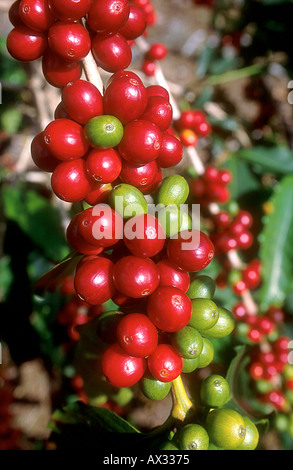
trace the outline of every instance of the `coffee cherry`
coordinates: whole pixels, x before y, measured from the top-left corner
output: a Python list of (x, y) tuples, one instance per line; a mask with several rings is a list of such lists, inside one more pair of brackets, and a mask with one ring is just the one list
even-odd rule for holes
[(83, 239), (89, 244), (104, 247), (114, 246), (122, 237), (123, 231), (123, 222), (121, 216), (112, 209), (107, 204), (100, 204), (82, 211), (78, 220), (78, 230)]
[(168, 286), (161, 286), (148, 298), (147, 311), (148, 315), (153, 323), (160, 329), (167, 332), (174, 332), (179, 330), (188, 324), (191, 318), (192, 310), (192, 305), (190, 300), (185, 293), (176, 287)]
[(107, 85), (103, 98), (104, 106), (104, 110), (106, 114), (114, 115), (124, 124), (139, 118), (146, 108), (148, 99), (145, 87), (139, 77), (133, 74), (135, 76), (129, 76), (125, 75), (114, 79)]
[(150, 214), (141, 214), (129, 219), (126, 223), (124, 229), (124, 238), (125, 244), (131, 253), (136, 256), (143, 257), (152, 257), (159, 253), (163, 249), (165, 242), (165, 234), (158, 220)]
[(171, 176), (165, 177), (158, 191), (157, 198), (157, 203), (167, 206), (175, 204), (179, 207), (180, 205), (185, 203), (189, 193), (189, 188), (188, 184), (186, 180), (183, 176), (179, 175), (169, 175)]
[(146, 368), (146, 361), (144, 358), (132, 357), (126, 354), (116, 342), (106, 349), (103, 354), (101, 360), (101, 369), (102, 373), (110, 384), (118, 388), (134, 386), (142, 377)]
[(182, 358), (183, 365), (182, 372), (185, 373), (190, 373), (195, 371), (199, 366), (200, 361), (199, 360), (200, 356), (198, 356), (198, 357), (190, 359), (183, 357)]
[(62, 21), (76, 21), (80, 19), (85, 16), (88, 12), (90, 8), (92, 0), (62, 0), (62, 2), (59, 0), (50, 0), (50, 5), (53, 11), (55, 16)]
[(11, 5), (8, 11), (8, 15), (10, 23), (14, 26), (14, 27), (23, 25), (23, 22), (21, 18), (20, 17), (19, 11), (19, 7), (21, 0), (15, 0)]
[(78, 230), (78, 219), (82, 213), (77, 213), (71, 220), (67, 228), (66, 233), (66, 237), (68, 242), (71, 247), (79, 253), (86, 255), (98, 255), (103, 251), (103, 247), (99, 247), (88, 243), (82, 238)]
[(54, 192), (59, 198), (67, 202), (75, 202), (83, 200), (91, 189), (92, 187), (92, 183), (88, 177), (84, 160), (80, 159), (66, 162), (61, 162), (55, 169), (52, 174), (51, 181), (51, 185)]
[(44, 76), (48, 83), (55, 87), (60, 88), (64, 87), (70, 82), (77, 80), (81, 77), (82, 71), (81, 63), (77, 61), (64, 60), (64, 59), (56, 54), (48, 47), (43, 56), (42, 61), (42, 69)]
[(244, 440), (236, 450), (255, 450), (258, 444), (259, 440), (259, 433), (257, 428), (250, 418), (243, 416), (243, 420), (245, 425), (246, 430), (246, 434)]
[(97, 204), (105, 202), (108, 200), (108, 196), (111, 194), (112, 189), (112, 185), (108, 184), (94, 183), (94, 184), (91, 189), (87, 194), (84, 199), (86, 203), (92, 206), (96, 205)]
[(159, 272), (160, 278), (160, 286), (171, 286), (179, 288), (182, 291), (186, 293), (189, 287), (190, 283), (190, 278), (189, 273), (181, 270), (175, 265), (167, 259), (161, 259), (157, 264), (157, 268)]
[(22, 0), (19, 5), (19, 15), (24, 24), (28, 27), (36, 31), (47, 31), (53, 23), (55, 19), (54, 15), (46, 0)]
[(140, 388), (142, 392), (148, 399), (153, 400), (163, 400), (169, 393), (171, 389), (171, 382), (163, 382), (159, 380), (154, 378), (149, 372), (146, 372), (144, 376), (140, 382)]
[(212, 374), (204, 379), (201, 385), (200, 390), (200, 397), (203, 404), (211, 408), (218, 408), (223, 406), (228, 401), (230, 394), (229, 384), (225, 378), (217, 374)]
[(196, 358), (201, 354), (203, 347), (203, 340), (201, 334), (196, 329), (188, 325), (172, 334), (171, 338), (172, 344), (176, 351), (182, 356), (188, 359)]
[(186, 271), (191, 272), (199, 271), (205, 268), (211, 261), (214, 255), (214, 247), (210, 239), (205, 233), (195, 230), (186, 230), (179, 233), (177, 239), (170, 239), (167, 246), (167, 250), (168, 258), (180, 268)]
[(157, 160), (158, 165), (162, 168), (168, 168), (177, 165), (182, 160), (183, 152), (183, 148), (181, 143), (179, 139), (172, 135), (167, 132), (163, 132), (162, 137), (162, 142), (160, 151), (158, 155)]
[(119, 292), (131, 298), (140, 298), (151, 295), (157, 288), (159, 283), (159, 276), (158, 271), (154, 262), (147, 258), (141, 258), (130, 255), (122, 258), (115, 263), (113, 274), (114, 283)]
[(51, 154), (57, 159), (65, 161), (74, 160), (83, 157), (89, 148), (89, 146), (84, 134), (82, 126), (74, 121), (67, 119), (60, 119), (49, 122), (44, 131), (44, 140)]
[(162, 132), (166, 131), (170, 126), (172, 121), (173, 113), (172, 107), (168, 100), (160, 96), (150, 96), (147, 101), (146, 107), (143, 113), (141, 114), (140, 119), (146, 120), (152, 122), (158, 126)]
[(58, 21), (50, 27), (48, 34), (48, 39), (50, 47), (54, 53), (67, 60), (79, 61), (85, 57), (86, 57), (90, 50), (91, 43), (89, 34), (82, 24), (79, 23), (65, 22)]
[(69, 115), (74, 120), (81, 124), (85, 124), (93, 117), (98, 116), (103, 114), (103, 99), (99, 90), (91, 83), (85, 80), (78, 80), (69, 83), (62, 89), (62, 102), (64, 109)]
[(86, 138), (91, 146), (99, 148), (107, 148), (116, 147), (122, 139), (123, 133), (123, 127), (121, 123), (115, 116), (109, 115), (102, 115), (91, 118), (87, 123), (84, 130)]
[(178, 441), (180, 449), (189, 451), (198, 450), (207, 450), (209, 446), (209, 436), (206, 430), (202, 426), (198, 424), (191, 423), (184, 426), (178, 433)]
[(176, 352), (173, 347), (167, 344), (159, 344), (153, 353), (148, 357), (147, 362), (148, 367), (151, 374), (158, 380), (165, 382), (170, 382), (176, 379), (180, 374), (182, 370), (182, 359)]
[(164, 98), (165, 98), (168, 102), (170, 99), (169, 93), (167, 89), (160, 85), (150, 85), (146, 87), (147, 96), (149, 97), (152, 96), (160, 96)]
[(124, 219), (128, 219), (138, 214), (147, 213), (147, 202), (145, 198), (139, 189), (131, 185), (123, 183), (115, 186), (109, 196), (109, 203), (113, 209), (119, 213)]
[(223, 307), (217, 307), (218, 311), (218, 318), (214, 326), (202, 332), (204, 335), (210, 338), (220, 338), (225, 337), (232, 333), (235, 327), (235, 321), (231, 312)]
[(103, 69), (108, 72), (113, 73), (121, 69), (127, 68), (131, 62), (132, 58), (132, 54), (131, 49), (126, 39), (119, 33), (114, 34), (114, 35), (107, 37), (96, 35), (92, 41), (92, 51), (98, 65)]
[(116, 290), (112, 279), (114, 265), (110, 260), (101, 256), (92, 257), (82, 259), (77, 266), (74, 280), (74, 284), (77, 295), (84, 301), (91, 305), (95, 305), (103, 303), (110, 299), (114, 294)]
[(192, 316), (189, 322), (189, 325), (197, 329), (202, 330), (206, 330), (214, 326), (218, 319), (219, 314), (217, 305), (213, 301), (209, 299), (204, 299), (198, 298), (191, 301), (192, 305)]
[(197, 357), (198, 361), (197, 368), (202, 368), (206, 367), (213, 361), (214, 355), (214, 349), (213, 345), (210, 340), (206, 339), (208, 338), (203, 337), (203, 348), (201, 353), (198, 358)]
[(134, 3), (130, 3), (129, 8), (129, 14), (128, 18), (126, 22), (118, 31), (128, 40), (133, 40), (137, 38), (142, 35), (145, 31), (147, 27), (147, 19), (145, 14), (139, 6)]
[(89, 10), (87, 20), (89, 25), (92, 30), (101, 33), (111, 33), (116, 32), (123, 27), (127, 20), (129, 16), (130, 11), (129, 4), (128, 0), (93, 0), (92, 4)]
[(147, 52), (147, 55), (148, 59), (153, 60), (161, 60), (165, 58), (167, 54), (168, 51), (166, 45), (160, 42), (158, 42), (152, 44)]
[(130, 184), (140, 189), (146, 187), (150, 186), (155, 180), (157, 176), (158, 170), (158, 166), (155, 160), (152, 161), (144, 165), (134, 164), (123, 159), (121, 171), (120, 176), (121, 181), (125, 183)]
[(226, 450), (233, 450), (240, 446), (244, 441), (246, 433), (245, 423), (242, 416), (237, 412), (231, 409), (225, 408), (218, 408), (209, 413), (206, 419), (206, 427), (211, 441), (217, 446)]
[(203, 298), (212, 299), (215, 293), (216, 287), (216, 282), (210, 277), (206, 275), (199, 275), (192, 281), (189, 288), (187, 292), (187, 294), (190, 299)]
[(136, 357), (146, 357), (153, 353), (157, 346), (158, 342), (158, 333), (156, 328), (146, 315), (138, 313), (130, 313), (122, 318), (117, 328), (117, 340), (123, 350), (130, 355)]
[(118, 152), (112, 148), (104, 149), (98, 149), (98, 148), (91, 151), (88, 155), (86, 159), (86, 165), (87, 171), (90, 177), (95, 181), (104, 184), (113, 182), (117, 179), (120, 174), (122, 166), (121, 158)]
[(31, 145), (31, 155), (33, 160), (37, 167), (43, 171), (48, 172), (53, 172), (54, 170), (61, 161), (51, 155), (44, 140), (44, 136), (43, 132), (39, 132), (33, 139)]
[(145, 164), (157, 158), (162, 144), (162, 134), (159, 128), (154, 123), (144, 120), (139, 119), (125, 124), (123, 137), (118, 147), (119, 152), (124, 159), (133, 163)]
[(142, 63), (141, 69), (145, 75), (150, 77), (154, 75), (156, 71), (157, 67), (156, 63), (152, 60), (148, 59), (145, 58)]
[(167, 238), (175, 237), (178, 233), (190, 229), (192, 226), (192, 220), (190, 215), (189, 215), (187, 210), (181, 209), (175, 204), (171, 204), (164, 207), (159, 208), (157, 217), (161, 224), (165, 233)]
[(7, 49), (10, 55), (15, 59), (19, 61), (26, 62), (33, 61), (43, 56), (47, 47), (47, 37), (45, 33), (36, 31), (31, 29), (24, 25), (20, 25), (12, 29), (9, 33), (7, 37), (6, 43)]

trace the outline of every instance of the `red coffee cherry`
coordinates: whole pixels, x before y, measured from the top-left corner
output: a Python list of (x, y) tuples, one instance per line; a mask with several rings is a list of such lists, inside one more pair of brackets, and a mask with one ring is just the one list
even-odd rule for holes
[(33, 139), (31, 145), (31, 155), (33, 160), (37, 167), (43, 171), (48, 172), (53, 172), (54, 170), (61, 161), (52, 156), (44, 140), (44, 133), (40, 131)]
[(182, 372), (183, 364), (182, 358), (179, 356), (173, 347), (167, 344), (159, 344), (154, 352), (148, 357), (147, 362), (148, 367), (151, 374), (158, 380), (165, 382), (170, 382), (176, 379), (180, 374)]
[(190, 191), (193, 196), (197, 199), (201, 199), (206, 193), (207, 187), (207, 185), (203, 178), (201, 178), (199, 177), (192, 180), (190, 184)]
[(200, 137), (204, 137), (208, 136), (211, 132), (211, 126), (208, 122), (204, 122), (200, 124), (196, 127), (196, 132)]
[(146, 186), (142, 186), (140, 187), (140, 191), (144, 194), (150, 194), (156, 191), (158, 188), (163, 179), (163, 176), (161, 168), (158, 168), (158, 171), (155, 180), (150, 185)]
[(24, 24), (28, 27), (36, 31), (47, 31), (54, 22), (55, 21), (55, 17), (51, 9), (48, 4), (48, 0), (21, 0), (19, 7), (19, 15)]
[(69, 83), (62, 89), (62, 101), (65, 111), (69, 114), (72, 119), (81, 124), (86, 124), (92, 117), (102, 115), (103, 113), (103, 99), (99, 90), (91, 83), (85, 80), (78, 80)]
[(165, 58), (167, 54), (168, 50), (164, 43), (158, 42), (157, 42), (152, 44), (146, 54), (148, 59), (151, 60), (161, 60)]
[(150, 185), (155, 181), (158, 171), (158, 166), (155, 160), (143, 165), (134, 164), (123, 159), (122, 164), (120, 176), (121, 181), (136, 187), (140, 189), (146, 187)]
[(158, 342), (158, 333), (156, 328), (146, 315), (139, 313), (131, 313), (124, 316), (119, 323), (116, 331), (118, 343), (125, 352), (131, 356), (138, 357), (146, 357), (153, 353), (157, 346)]
[(78, 23), (64, 22), (59, 21), (51, 26), (48, 33), (48, 39), (50, 47), (54, 53), (67, 60), (79, 61), (85, 57), (89, 52), (91, 47), (91, 43), (89, 34), (82, 24)]
[(65, 60), (61, 57), (56, 54), (48, 48), (44, 54), (42, 60), (42, 69), (44, 76), (48, 83), (55, 87), (60, 88), (65, 87), (68, 83), (79, 79), (82, 73), (82, 68), (80, 62)]
[(171, 104), (164, 98), (160, 96), (152, 96), (148, 98), (147, 105), (145, 111), (141, 114), (140, 119), (146, 120), (152, 122), (158, 126), (162, 132), (166, 131), (172, 123), (173, 112)]
[(213, 183), (208, 186), (207, 191), (207, 195), (211, 202), (218, 202), (219, 204), (223, 204), (227, 202), (230, 198), (230, 191), (224, 186), (220, 184), (216, 183)]
[(127, 40), (133, 40), (137, 38), (142, 35), (145, 31), (147, 27), (147, 22), (146, 15), (140, 7), (134, 3), (130, 3), (129, 8), (129, 15), (127, 20), (123, 27), (118, 30)]
[(20, 25), (12, 29), (8, 34), (6, 43), (8, 51), (13, 58), (19, 61), (27, 62), (29, 61), (33, 61), (41, 57), (44, 53), (47, 47), (47, 35), (43, 32), (39, 32), (31, 29), (24, 25)]
[(112, 190), (112, 185), (108, 184), (94, 183), (94, 184), (91, 189), (85, 197), (85, 201), (90, 205), (93, 206), (100, 203), (105, 202), (108, 200), (109, 195)]
[(159, 272), (160, 278), (160, 286), (172, 286), (178, 288), (185, 293), (186, 293), (189, 287), (190, 283), (190, 277), (189, 273), (181, 270), (173, 263), (167, 259), (162, 259), (156, 265)]
[(116, 290), (113, 281), (113, 263), (107, 258), (100, 256), (88, 256), (90, 257), (85, 257), (77, 264), (74, 281), (75, 290), (80, 299), (91, 305), (96, 305), (101, 304), (109, 300), (114, 294)]
[(221, 185), (222, 184), (226, 185), (230, 183), (232, 179), (232, 175), (230, 171), (227, 169), (219, 169), (218, 177), (218, 181)]
[(204, 232), (193, 230), (189, 230), (183, 231), (178, 234), (178, 238), (170, 239), (167, 246), (168, 258), (180, 268), (185, 271), (190, 272), (195, 272), (204, 269), (211, 261), (214, 256), (214, 246), (210, 239)]
[(170, 286), (161, 286), (152, 294), (148, 300), (147, 309), (147, 314), (156, 327), (167, 332), (175, 332), (187, 325), (191, 318), (192, 312), (192, 303), (188, 296), (182, 291), (176, 287)]
[(118, 70), (109, 77), (106, 87), (107, 89), (108, 87), (113, 81), (118, 80), (121, 78), (128, 78), (128, 79), (132, 78), (141, 82), (142, 83), (143, 83), (142, 81), (137, 74), (132, 71), (128, 70)]
[(160, 223), (157, 218), (150, 214), (142, 214), (129, 218), (124, 227), (124, 242), (130, 252), (136, 256), (149, 258), (154, 256), (160, 252), (163, 248), (165, 243), (165, 233)]
[(76, 21), (80, 19), (85, 16), (88, 12), (91, 6), (92, 0), (50, 0), (50, 5), (55, 15), (59, 20), (64, 21)]
[(150, 85), (146, 87), (146, 89), (148, 98), (151, 96), (160, 96), (164, 98), (165, 98), (168, 102), (170, 98), (169, 93), (165, 87), (158, 85)]
[(238, 221), (239, 222), (247, 229), (251, 227), (253, 222), (252, 216), (251, 215), (248, 211), (240, 210), (239, 210), (234, 219), (234, 221)]
[(152, 76), (155, 74), (156, 70), (157, 67), (155, 62), (153, 60), (145, 59), (144, 59), (141, 66), (142, 70), (146, 76)]
[(100, 247), (88, 244), (81, 236), (78, 230), (78, 224), (79, 226), (78, 220), (81, 214), (82, 213), (77, 213), (71, 220), (67, 228), (66, 233), (66, 237), (68, 242), (71, 247), (79, 253), (86, 255), (98, 255), (103, 251), (103, 247)]
[(121, 69), (127, 68), (131, 62), (132, 58), (132, 52), (130, 47), (127, 41), (119, 32), (113, 35), (108, 37), (104, 37), (97, 34), (92, 41), (92, 51), (98, 65), (103, 69), (108, 72), (113, 73)]
[(91, 151), (88, 155), (86, 159), (86, 166), (89, 176), (95, 181), (101, 183), (110, 183), (116, 180), (119, 176), (121, 171), (122, 165), (121, 158), (118, 152), (113, 148), (107, 149), (95, 149)]
[(70, 115), (65, 111), (62, 101), (60, 101), (56, 107), (54, 113), (54, 119), (72, 119)]
[(101, 360), (101, 369), (102, 373), (110, 384), (116, 387), (120, 388), (133, 386), (135, 384), (142, 378), (146, 368), (146, 360), (143, 358), (129, 356), (116, 342), (106, 349), (103, 354)]
[(89, 148), (89, 145), (85, 137), (82, 126), (74, 121), (67, 119), (60, 119), (52, 121), (47, 125), (44, 131), (44, 140), (49, 150), (54, 157), (60, 160), (67, 161), (77, 159), (84, 156)]
[(14, 26), (14, 27), (23, 25), (23, 22), (20, 16), (19, 11), (19, 7), (21, 0), (17, 0), (12, 3), (8, 11), (8, 15), (10, 23)]
[(83, 159), (79, 159), (71, 161), (62, 162), (56, 167), (52, 174), (51, 181), (52, 188), (57, 197), (67, 202), (77, 202), (83, 200), (92, 188), (92, 181), (89, 180), (86, 169), (85, 163)]
[(159, 284), (159, 276), (158, 271), (154, 262), (147, 258), (141, 258), (131, 255), (129, 256), (125, 256), (115, 263), (113, 275), (114, 282), (116, 287), (119, 292), (131, 298), (141, 298), (149, 295), (155, 291)]
[(124, 159), (133, 163), (144, 164), (156, 159), (161, 148), (162, 140), (162, 134), (158, 126), (148, 121), (138, 119), (127, 124), (124, 128), (124, 133), (121, 141), (118, 147), (118, 151)]
[(162, 135), (162, 143), (160, 151), (157, 160), (158, 165), (162, 168), (168, 168), (177, 165), (182, 160), (183, 154), (183, 148), (182, 144), (178, 138), (172, 135), (165, 131)]
[(78, 230), (83, 239), (89, 244), (98, 246), (107, 247), (112, 246), (122, 239), (123, 233), (123, 221), (120, 215), (112, 209), (111, 209), (109, 205), (103, 204), (99, 204), (82, 212), (78, 220)]
[(147, 95), (145, 87), (137, 75), (137, 77), (122, 76), (119, 78), (115, 78), (108, 84), (103, 97), (104, 107), (104, 113), (116, 116), (123, 124), (125, 124), (140, 117), (141, 114), (145, 111), (147, 104)]
[(89, 11), (87, 20), (89, 25), (92, 30), (101, 33), (114, 33), (124, 26), (129, 16), (130, 10), (129, 4), (128, 0), (93, 0), (92, 4)]

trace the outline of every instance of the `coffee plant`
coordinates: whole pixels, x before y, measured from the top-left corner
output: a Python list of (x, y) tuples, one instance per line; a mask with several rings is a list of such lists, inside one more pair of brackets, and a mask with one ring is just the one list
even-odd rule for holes
[[(0, 69), (3, 97), (1, 108), (1, 229), (0, 294), (1, 310), (0, 437), (0, 449), (38, 449), (47, 450), (92, 449), (106, 456), (110, 452), (182, 453), (194, 450), (287, 450), (293, 448), (293, 296), (293, 155), (292, 108), (288, 98), (292, 67), (290, 54), (292, 2), (284, 0), (203, 1), (179, 0), (14, 0), (2, 13), (9, 30), (2, 36)], [(50, 411), (44, 432), (31, 435), (16, 404), (23, 399), (22, 368), (37, 360), (49, 382), (47, 390)]]

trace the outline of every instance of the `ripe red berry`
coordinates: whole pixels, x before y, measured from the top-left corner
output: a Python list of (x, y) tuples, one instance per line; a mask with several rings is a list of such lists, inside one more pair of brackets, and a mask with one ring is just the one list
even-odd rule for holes
[(147, 95), (148, 97), (153, 96), (160, 96), (164, 98), (165, 98), (168, 102), (170, 98), (168, 90), (162, 86), (158, 85), (150, 85), (146, 87)]
[(210, 263), (214, 256), (214, 247), (209, 237), (203, 232), (192, 229), (178, 233), (178, 238), (170, 239), (167, 246), (167, 251), (169, 259), (183, 270), (189, 272), (193, 272), (202, 270)]
[(158, 157), (162, 142), (162, 131), (154, 124), (145, 120), (138, 119), (127, 124), (124, 128), (124, 133), (121, 141), (118, 147), (119, 152), (124, 159), (133, 163), (144, 164), (156, 159)]
[(89, 148), (89, 145), (84, 134), (84, 131), (82, 126), (74, 121), (67, 119), (59, 119), (50, 122), (46, 127), (44, 131), (44, 140), (49, 150), (54, 157), (60, 160), (67, 161), (77, 159), (84, 156)]
[(89, 175), (94, 181), (105, 184), (106, 183), (110, 183), (116, 180), (120, 174), (122, 166), (121, 158), (118, 152), (113, 148), (107, 149), (93, 149), (88, 155), (86, 159), (86, 167)]
[(128, 0), (93, 0), (92, 4), (89, 11), (87, 20), (90, 27), (94, 31), (100, 33), (114, 33), (124, 26), (129, 16), (130, 10), (129, 4)]
[(251, 247), (253, 243), (253, 238), (252, 234), (248, 231), (244, 230), (246, 231), (244, 231), (238, 235), (236, 237), (237, 244), (240, 249), (247, 249)]
[(144, 194), (150, 194), (156, 191), (158, 188), (163, 179), (163, 176), (161, 168), (158, 168), (157, 174), (155, 180), (150, 185), (146, 186), (142, 186), (140, 187), (140, 191)]
[(114, 386), (120, 388), (133, 386), (135, 384), (142, 378), (146, 368), (146, 360), (143, 358), (130, 356), (116, 343), (114, 343), (105, 350), (101, 359), (101, 369), (102, 373), (110, 384)]
[(253, 220), (251, 215), (248, 211), (240, 210), (239, 210), (234, 219), (235, 220), (239, 221), (242, 225), (248, 229), (249, 228), (250, 228), (253, 222)]
[(62, 2), (59, 0), (50, 0), (50, 5), (55, 15), (59, 20), (64, 21), (76, 21), (80, 19), (87, 14), (91, 6), (92, 0), (62, 0)]
[(160, 278), (160, 286), (171, 286), (176, 287), (185, 293), (186, 293), (189, 287), (190, 283), (190, 277), (189, 273), (181, 270), (173, 263), (167, 259), (161, 259), (157, 264), (157, 268), (159, 272)]
[(12, 3), (8, 11), (8, 15), (10, 23), (15, 27), (18, 26), (23, 25), (23, 22), (20, 16), (19, 11), (19, 7), (21, 0), (15, 0), (14, 3)]
[(103, 251), (103, 247), (94, 246), (86, 242), (81, 236), (78, 229), (78, 224), (79, 226), (78, 220), (81, 214), (82, 213), (77, 213), (71, 220), (67, 228), (66, 233), (66, 237), (68, 242), (71, 247), (79, 253), (86, 255), (98, 255)]
[(264, 367), (262, 363), (260, 362), (253, 362), (249, 367), (249, 373), (251, 377), (255, 380), (258, 380), (264, 377)]
[(124, 242), (130, 252), (136, 256), (145, 257), (152, 257), (159, 253), (163, 249), (165, 242), (165, 233), (160, 223), (157, 218), (150, 214), (141, 214), (128, 219), (124, 227)]
[(157, 67), (155, 62), (152, 60), (144, 59), (141, 66), (142, 70), (146, 76), (152, 76), (155, 74), (156, 70)]
[(172, 135), (165, 131), (162, 135), (162, 143), (160, 151), (157, 160), (158, 165), (162, 168), (172, 167), (178, 164), (182, 159), (183, 153), (183, 149), (182, 144), (178, 138)]
[(205, 194), (207, 189), (207, 185), (204, 179), (199, 177), (200, 178), (195, 178), (191, 181), (190, 186), (190, 191), (193, 196), (198, 199), (202, 198)]
[(121, 181), (136, 187), (140, 189), (144, 187), (150, 186), (155, 180), (158, 172), (158, 166), (155, 160), (152, 161), (143, 165), (134, 164), (123, 159), (122, 164), (120, 176)]
[(127, 68), (131, 62), (132, 58), (132, 52), (130, 47), (127, 41), (119, 32), (113, 35), (108, 37), (102, 37), (97, 34), (92, 41), (92, 51), (98, 65), (103, 69), (108, 72), (113, 73), (121, 69)]
[(284, 394), (281, 390), (274, 389), (267, 393), (264, 397), (264, 401), (265, 401), (273, 405), (277, 410), (281, 410), (285, 408), (286, 404), (286, 398)]
[(226, 187), (221, 184), (215, 183), (213, 183), (208, 186), (207, 191), (207, 195), (209, 199), (213, 202), (218, 202), (219, 204), (223, 204), (227, 202), (230, 198), (230, 192)]
[(117, 340), (122, 349), (131, 356), (138, 357), (146, 357), (153, 353), (157, 346), (158, 340), (158, 333), (156, 328), (146, 315), (139, 313), (131, 313), (124, 316), (123, 317), (118, 324), (116, 332), (117, 336)]
[(108, 205), (104, 204), (99, 204), (87, 209), (82, 212), (78, 220), (78, 230), (82, 238), (89, 244), (104, 247), (112, 246), (122, 239), (123, 233), (123, 221), (120, 215)]
[(114, 294), (116, 290), (113, 281), (113, 272), (114, 264), (107, 258), (100, 256), (88, 256), (90, 257), (85, 257), (77, 264), (74, 281), (75, 290), (80, 299), (91, 305), (101, 304), (109, 300)]
[(48, 83), (55, 87), (60, 88), (65, 87), (68, 83), (79, 79), (82, 73), (82, 70), (80, 62), (65, 60), (61, 57), (56, 54), (48, 47), (43, 56), (42, 61), (42, 68), (44, 76)]
[(227, 228), (230, 224), (230, 216), (228, 212), (226, 211), (219, 211), (218, 213), (213, 215), (213, 219), (215, 223), (216, 226), (221, 229)]
[(270, 306), (267, 311), (267, 314), (272, 320), (275, 324), (281, 323), (283, 322), (285, 317), (284, 313), (281, 308), (274, 306)]
[(139, 298), (148, 296), (155, 291), (159, 284), (159, 276), (158, 271), (154, 262), (148, 258), (142, 258), (130, 255), (120, 259), (115, 263), (113, 275), (115, 286), (119, 292), (131, 298)]
[(186, 147), (192, 146), (196, 146), (198, 142), (198, 138), (194, 131), (190, 129), (182, 129), (184, 130), (180, 131), (179, 136), (181, 143)]
[(219, 174), (219, 170), (215, 167), (211, 165), (208, 165), (205, 170), (205, 172), (203, 176), (206, 181), (210, 183), (216, 183), (218, 182)]
[(166, 45), (160, 42), (157, 42), (152, 44), (147, 52), (147, 58), (150, 60), (161, 60), (165, 58), (168, 52)]
[(240, 278), (233, 286), (233, 291), (234, 291), (236, 295), (240, 295), (245, 291), (249, 288), (248, 287), (246, 283), (241, 279)]
[(150, 319), (159, 329), (168, 332), (175, 332), (187, 325), (191, 318), (192, 312), (192, 303), (188, 296), (182, 291), (176, 287), (170, 286), (161, 286), (152, 294), (148, 300), (147, 308), (147, 312)]
[(33, 61), (39, 58), (44, 54), (47, 47), (47, 35), (43, 32), (39, 32), (31, 29), (24, 25), (20, 25), (12, 29), (8, 34), (6, 43), (8, 51), (13, 58), (19, 61), (27, 62), (29, 61)]
[(78, 159), (72, 161), (62, 162), (56, 167), (52, 174), (51, 181), (52, 188), (57, 197), (67, 202), (75, 202), (83, 200), (92, 188), (92, 183), (87, 174), (85, 163), (83, 159)]
[(199, 136), (204, 137), (208, 136), (211, 132), (211, 125), (207, 122), (203, 122), (196, 127), (196, 131)]
[(50, 47), (54, 53), (67, 60), (79, 61), (85, 57), (86, 57), (89, 52), (91, 47), (91, 43), (89, 34), (82, 24), (78, 23), (58, 21), (50, 27), (48, 34), (48, 39)]
[(238, 302), (233, 306), (232, 311), (235, 317), (238, 321), (245, 321), (245, 320), (247, 316), (247, 310), (244, 304), (240, 302)]
[(94, 183), (94, 184), (91, 189), (84, 198), (87, 203), (92, 206), (107, 201), (109, 195), (112, 190), (112, 185), (108, 184)]
[(138, 76), (129, 76), (125, 75), (114, 79), (108, 84), (103, 97), (104, 105), (104, 110), (106, 114), (114, 115), (124, 124), (139, 118), (146, 108), (148, 99), (145, 87)]
[(69, 83), (62, 89), (62, 102), (64, 109), (69, 115), (74, 120), (81, 124), (86, 124), (92, 117), (102, 115), (103, 113), (103, 99), (101, 93), (93, 84), (85, 80), (78, 80)]
[(218, 181), (221, 185), (222, 184), (226, 185), (230, 183), (232, 179), (232, 175), (230, 171), (227, 169), (220, 169), (219, 172), (218, 177)]
[(31, 145), (31, 155), (33, 160), (37, 167), (43, 171), (48, 172), (53, 172), (54, 170), (61, 161), (52, 156), (44, 140), (43, 132), (39, 132), (33, 139)]
[(158, 380), (165, 382), (170, 382), (174, 380), (179, 376), (181, 372), (183, 367), (183, 363), (182, 359), (171, 345), (167, 344), (159, 344), (154, 352), (148, 357), (147, 362), (150, 373)]
[(258, 328), (252, 327), (249, 331), (247, 336), (249, 340), (255, 343), (257, 343), (262, 339), (263, 335), (261, 331)]
[(21, 0), (19, 7), (19, 14), (21, 19), (26, 26), (36, 31), (47, 31), (53, 23), (55, 21), (55, 17), (53, 13), (46, 0)]
[(127, 20), (123, 27), (118, 30), (127, 40), (133, 40), (137, 38), (143, 34), (146, 29), (147, 25), (147, 21), (146, 16), (142, 9), (134, 3), (130, 3), (129, 8), (129, 15)]
[(146, 109), (140, 117), (140, 118), (152, 122), (158, 126), (162, 132), (166, 131), (169, 127), (171, 125), (173, 113), (172, 107), (168, 100), (160, 96), (152, 96), (148, 98)]

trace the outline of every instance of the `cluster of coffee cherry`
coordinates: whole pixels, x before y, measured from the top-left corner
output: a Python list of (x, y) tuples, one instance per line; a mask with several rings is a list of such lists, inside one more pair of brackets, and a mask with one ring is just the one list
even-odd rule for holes
[[(230, 192), (227, 186), (228, 186), (231, 181), (231, 172), (227, 169), (219, 169), (209, 164), (205, 169), (204, 174), (192, 179), (190, 183), (190, 191), (196, 202), (204, 207), (213, 202), (223, 204), (230, 200)], [(215, 218), (215, 223), (223, 229), (223, 214), (221, 219)]]
[(143, 72), (146, 76), (152, 76), (155, 74), (157, 66), (157, 61), (161, 61), (162, 60), (166, 57), (168, 52), (167, 48), (164, 43), (158, 42), (151, 44), (147, 51), (145, 52), (143, 56), (141, 68)]
[(203, 111), (196, 109), (192, 109), (190, 110), (183, 110), (180, 115), (180, 116), (174, 123), (174, 128), (177, 132), (180, 139), (182, 143), (185, 147), (192, 146), (196, 146), (199, 138), (201, 138), (209, 136), (211, 132), (211, 126), (208, 120), (206, 115)]

